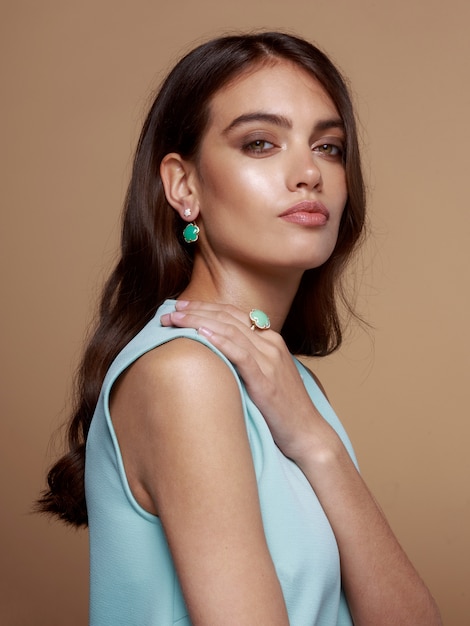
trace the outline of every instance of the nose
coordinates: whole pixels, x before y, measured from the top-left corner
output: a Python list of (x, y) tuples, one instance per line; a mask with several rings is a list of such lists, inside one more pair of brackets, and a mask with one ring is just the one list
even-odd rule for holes
[(315, 159), (315, 156), (310, 147), (306, 145), (293, 150), (290, 156), (289, 169), (287, 179), (287, 184), (290, 190), (293, 191), (304, 188), (308, 190), (313, 189), (318, 189), (322, 184), (322, 178), (321, 171)]

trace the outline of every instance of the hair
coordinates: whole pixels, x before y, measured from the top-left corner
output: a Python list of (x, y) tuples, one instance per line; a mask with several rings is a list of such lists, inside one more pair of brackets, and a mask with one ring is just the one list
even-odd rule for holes
[(340, 73), (324, 53), (303, 39), (284, 33), (263, 32), (254, 34), (225, 36), (200, 45), (180, 60), (162, 84), (144, 123), (135, 155), (132, 174), (124, 205), (120, 257), (104, 288), (95, 329), (86, 348), (77, 374), (75, 408), (67, 428), (68, 452), (53, 465), (48, 474), (48, 486), (37, 503), (37, 510), (55, 515), (74, 526), (88, 525), (84, 488), (85, 444), (92, 418), (106, 372), (117, 355), (138, 331), (142, 329), (165, 299), (177, 297), (189, 283), (194, 258), (181, 237), (183, 221), (167, 202), (159, 172), (160, 163), (167, 153), (176, 152), (186, 159), (195, 159), (210, 118), (210, 102), (215, 93), (244, 72), (264, 64), (286, 60), (302, 68), (320, 82), (335, 105), (344, 124), (346, 140), (344, 162), (348, 193), (348, 199), (342, 215), (337, 242), (331, 257), (320, 267), (306, 271), (281, 332), (291, 353), (323, 357), (338, 348), (342, 340), (339, 304), (344, 301), (348, 310), (352, 311), (345, 298), (340, 279), (346, 264), (361, 237), (365, 216), (365, 197), (354, 112), (346, 84)]

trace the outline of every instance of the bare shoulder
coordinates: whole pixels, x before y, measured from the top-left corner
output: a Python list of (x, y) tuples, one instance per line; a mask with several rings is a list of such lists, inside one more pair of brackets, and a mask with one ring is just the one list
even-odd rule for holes
[(153, 349), (143, 355), (126, 370), (116, 386), (115, 395), (116, 399), (124, 394), (138, 403), (140, 410), (146, 406), (153, 409), (157, 404), (163, 410), (167, 401), (171, 403), (173, 415), (178, 405), (187, 403), (194, 405), (218, 394), (225, 396), (231, 392), (239, 394), (237, 384), (232, 372), (224, 361), (208, 347), (198, 341), (185, 338), (177, 338)]
[[(169, 445), (172, 441), (180, 447), (187, 440), (187, 446), (197, 450), (198, 436), (207, 439), (215, 435), (215, 431), (223, 425), (224, 429), (239, 428), (243, 418), (242, 404), (237, 382), (232, 372), (225, 362), (209, 348), (200, 342), (184, 338), (178, 338), (159, 346), (143, 355), (124, 372), (115, 386), (111, 399), (111, 414), (118, 436), (124, 439), (123, 446), (133, 448), (138, 446), (140, 450), (147, 448), (151, 440), (157, 443), (163, 439)], [(141, 433), (146, 433), (148, 438), (143, 437)]]
[(194, 368), (202, 368), (203, 372), (207, 374), (229, 371), (223, 360), (211, 349), (201, 342), (192, 339), (180, 337), (162, 344), (146, 353), (135, 362), (133, 366), (140, 375), (163, 378), (175, 375), (187, 376), (195, 373)]

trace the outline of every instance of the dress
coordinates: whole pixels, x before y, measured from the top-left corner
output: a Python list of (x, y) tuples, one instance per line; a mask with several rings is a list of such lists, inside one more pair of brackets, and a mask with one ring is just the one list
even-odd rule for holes
[[(160, 307), (155, 316), (122, 351), (111, 366), (104, 381), (87, 440), (85, 479), (86, 496), (89, 519), (90, 557), (90, 626), (190, 626), (190, 621), (160, 520), (142, 509), (133, 497), (128, 485), (119, 448), (110, 417), (108, 401), (113, 383), (126, 368), (146, 352), (177, 337), (188, 337), (205, 344), (227, 363), (238, 382), (256, 474), (263, 523), (268, 545), (284, 596), (291, 626), (352, 626), (352, 621), (340, 584), (339, 552), (331, 527), (315, 494), (301, 470), (278, 449), (260, 412), (250, 399), (234, 368), (227, 359), (194, 330), (162, 327), (159, 322), (161, 314), (173, 310), (175, 301), (168, 300)], [(343, 428), (321, 391), (301, 363), (295, 360), (309, 394), (323, 416), (337, 432), (355, 462), (351, 445)]]

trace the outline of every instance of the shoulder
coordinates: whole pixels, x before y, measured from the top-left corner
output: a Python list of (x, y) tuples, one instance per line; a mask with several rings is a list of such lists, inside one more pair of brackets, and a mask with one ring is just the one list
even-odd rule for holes
[(182, 396), (204, 394), (204, 389), (208, 387), (215, 391), (214, 382), (227, 386), (237, 388), (237, 383), (233, 372), (225, 361), (211, 349), (200, 341), (187, 338), (179, 337), (158, 346), (148, 351), (135, 361), (126, 371), (123, 376), (135, 391), (140, 391), (146, 395), (157, 393), (162, 394), (166, 391), (177, 391)]
[[(111, 411), (114, 419), (124, 414), (133, 414), (133, 423), (138, 423), (146, 429), (169, 432), (184, 430), (189, 422), (201, 432), (209, 428), (212, 421), (216, 420), (219, 424), (243, 415), (242, 404), (238, 379), (228, 364), (217, 354), (202, 342), (180, 337), (167, 342), (147, 352), (130, 365), (116, 383), (111, 398)], [(190, 428), (192, 433), (196, 432), (196, 428)]]

